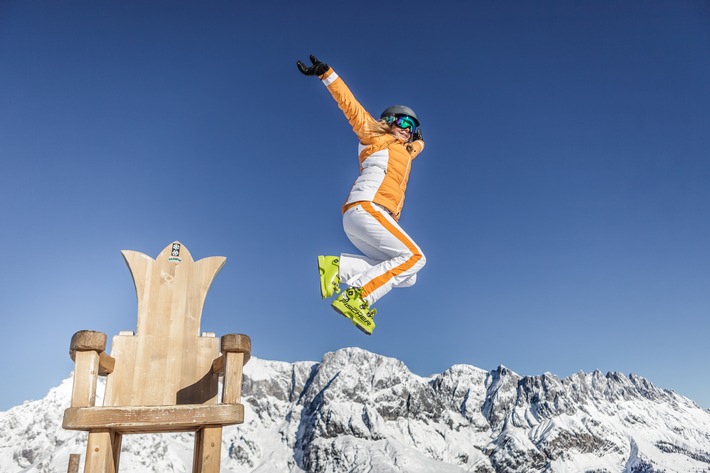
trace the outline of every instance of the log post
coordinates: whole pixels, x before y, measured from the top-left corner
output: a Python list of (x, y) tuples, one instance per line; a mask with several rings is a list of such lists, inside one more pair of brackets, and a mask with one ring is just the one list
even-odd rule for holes
[(67, 473), (78, 473), (79, 469), (80, 459), (81, 455), (79, 454), (70, 454), (68, 468)]
[(107, 338), (106, 334), (99, 332), (87, 330), (83, 330), (75, 333), (71, 340), (70, 349), (70, 356), (75, 362), (71, 407), (95, 407), (96, 389), (97, 381), (100, 369), (100, 354), (105, 351)]
[(205, 426), (195, 432), (195, 445), (193, 463), (193, 473), (219, 473), (221, 464), (222, 430), (222, 426)]
[(249, 360), (251, 353), (251, 340), (247, 335), (241, 334), (228, 334), (221, 337), (221, 348), (224, 358), (224, 378), (222, 398), (222, 404), (238, 404), (241, 400), (241, 391), (242, 385), (243, 367)]

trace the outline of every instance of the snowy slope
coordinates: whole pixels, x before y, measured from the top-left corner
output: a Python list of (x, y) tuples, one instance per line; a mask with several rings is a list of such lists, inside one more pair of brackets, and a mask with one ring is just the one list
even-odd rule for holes
[[(440, 374), (425, 379), (410, 372), (402, 362), (352, 347), (326, 354), (321, 362), (284, 363), (253, 358), (245, 368), (244, 381), (245, 424), (223, 430), (223, 472), (239, 473), (328, 472), (406, 472), (410, 473), (509, 472), (599, 472), (632, 473), (710, 471), (710, 412), (670, 391), (657, 388), (644, 378), (616, 373), (579, 373), (561, 380), (550, 374), (524, 378), (502, 366), (491, 372), (459, 364)], [(61, 430), (62, 413), (69, 403), (71, 383), (69, 378), (40, 401), (28, 402), (0, 414), (0, 471), (4, 473), (27, 472), (66, 472), (69, 453), (84, 453), (86, 434)], [(124, 436), (121, 473), (190, 471), (193, 434)]]

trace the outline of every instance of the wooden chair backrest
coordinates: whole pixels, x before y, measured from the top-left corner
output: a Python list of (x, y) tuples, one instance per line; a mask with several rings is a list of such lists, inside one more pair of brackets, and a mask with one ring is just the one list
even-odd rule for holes
[(220, 339), (213, 336), (200, 336), (200, 323), (205, 298), (214, 278), (225, 263), (226, 258), (219, 256), (205, 258), (195, 262), (186, 247), (176, 241), (164, 249), (155, 260), (140, 252), (126, 250), (122, 252), (134, 280), (138, 301), (138, 317), (135, 335), (123, 332), (113, 338), (111, 355), (115, 360), (115, 368), (107, 379), (104, 406), (165, 406), (185, 404), (214, 404), (217, 400), (217, 376), (211, 368), (213, 360), (220, 354)]

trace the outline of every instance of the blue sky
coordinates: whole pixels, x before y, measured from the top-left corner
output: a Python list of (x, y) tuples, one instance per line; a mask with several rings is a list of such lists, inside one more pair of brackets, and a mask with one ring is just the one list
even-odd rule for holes
[[(502, 364), (523, 376), (550, 372), (563, 378), (582, 369), (636, 373), (710, 408), (710, 55), (710, 3), (703, 1), (305, 2), (0, 2), (0, 244), (3, 250), (0, 296), (2, 376), (0, 411), (41, 396), (71, 373), (68, 345), (74, 331), (91, 328), (111, 335), (136, 328), (135, 288), (119, 251), (127, 248), (155, 256), (170, 242), (180, 239), (196, 259), (221, 254), (228, 260), (209, 292), (203, 316), (203, 331), (250, 334), (255, 357), (287, 361), (318, 360), (327, 352), (351, 345), (401, 359), (415, 373), (426, 376), (462, 362), (491, 370)], [(355, 251), (342, 232), (340, 208), (358, 171), (355, 136), (320, 81), (299, 75), (294, 63), (312, 53), (334, 67), (371, 114), (401, 102), (418, 112), (427, 148), (414, 164), (401, 224), (428, 255), (415, 287), (395, 290), (376, 304), (378, 327), (373, 337), (365, 337), (319, 298), (315, 256)]]

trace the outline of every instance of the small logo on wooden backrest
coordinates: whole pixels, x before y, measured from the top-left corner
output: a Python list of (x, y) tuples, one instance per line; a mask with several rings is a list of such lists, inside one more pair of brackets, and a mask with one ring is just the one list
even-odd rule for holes
[(182, 258), (179, 257), (181, 248), (181, 244), (179, 243), (173, 243), (170, 256), (167, 261), (176, 262), (182, 262)]

